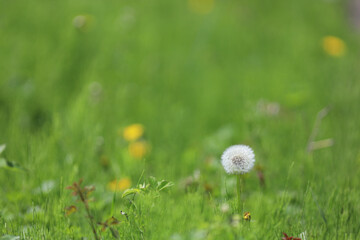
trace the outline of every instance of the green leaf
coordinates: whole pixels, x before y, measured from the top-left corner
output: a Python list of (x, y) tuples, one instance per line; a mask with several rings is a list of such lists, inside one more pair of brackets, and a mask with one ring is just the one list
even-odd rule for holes
[(149, 178), (150, 189), (151, 188), (155, 190), (157, 185), (157, 181), (155, 177), (151, 176)]
[(116, 199), (116, 190), (113, 195), (112, 203), (111, 208), (111, 216), (113, 216), (115, 211)]
[(2, 236), (1, 235), (0, 240), (20, 240), (20, 237), (18, 236), (4, 235), (5, 236)]
[(127, 196), (132, 194), (136, 194), (141, 192), (141, 190), (137, 188), (133, 188), (125, 190), (123, 194), (122, 193), (122, 198), (126, 197)]
[(174, 183), (170, 181), (164, 180), (162, 180), (158, 182), (157, 185), (157, 190), (160, 191), (164, 190), (164, 189), (174, 186)]
[(6, 144), (2, 144), (1, 146), (0, 144), (0, 155), (6, 148)]

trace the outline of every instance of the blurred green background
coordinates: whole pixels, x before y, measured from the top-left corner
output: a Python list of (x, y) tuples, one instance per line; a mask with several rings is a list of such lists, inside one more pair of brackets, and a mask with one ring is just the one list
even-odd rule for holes
[[(360, 80), (359, 33), (349, 22), (348, 2), (338, 0), (270, 1), (248, 0), (128, 1), (101, 1), (89, 0), (37, 1), (0, 0), (0, 144), (7, 144), (1, 157), (19, 166), (19, 172), (4, 164), (0, 169), (0, 234), (20, 235), (24, 237), (69, 239), (90, 236), (85, 220), (72, 220), (74, 226), (63, 216), (62, 209), (71, 200), (63, 188), (82, 177), (86, 183), (96, 184), (99, 204), (95, 206), (99, 218), (109, 213), (106, 197), (112, 198), (106, 186), (111, 180), (128, 177), (134, 187), (141, 175), (174, 181), (175, 186), (171, 193), (162, 194), (155, 221), (150, 213), (139, 216), (146, 239), (197, 239), (189, 231), (204, 230), (208, 239), (280, 239), (282, 230), (298, 236), (307, 227), (308, 239), (357, 239), (359, 235), (359, 171), (360, 165), (359, 136)], [(244, 198), (256, 222), (252, 230), (241, 230), (239, 235), (233, 234), (234, 228), (221, 225), (221, 231), (213, 226), (220, 217), (224, 225), (229, 217), (216, 210), (224, 202), (233, 200), (233, 178), (225, 175), (219, 160), (222, 152), (231, 144), (248, 144), (254, 149), (257, 161), (265, 173), (266, 189), (260, 188), (255, 169), (248, 177)], [(122, 135), (124, 128), (135, 123), (142, 124), (145, 132), (141, 142), (146, 142), (146, 154), (138, 160), (132, 154)], [(323, 120), (315, 140), (331, 138), (335, 145), (307, 153), (306, 149), (317, 113), (325, 107), (330, 107), (329, 113)], [(184, 179), (195, 172), (200, 171), (199, 187), (190, 195), (180, 187)], [(49, 192), (38, 194), (33, 190), (50, 181), (52, 186)], [(36, 218), (27, 216), (35, 206), (44, 212)], [(282, 211), (285, 202), (295, 204), (298, 210)], [(138, 235), (123, 231), (123, 239), (139, 239)], [(145, 197), (138, 202), (151, 205), (151, 199)], [(126, 210), (126, 202), (117, 201)], [(204, 202), (207, 191), (211, 197)], [(325, 223), (322, 212), (328, 214)], [(350, 216), (342, 217), (345, 210)]]

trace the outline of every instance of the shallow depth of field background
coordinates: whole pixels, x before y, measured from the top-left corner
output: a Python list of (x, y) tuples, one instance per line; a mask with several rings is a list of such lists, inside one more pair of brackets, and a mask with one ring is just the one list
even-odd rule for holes
[[(76, 203), (65, 187), (82, 178), (85, 184), (96, 186), (90, 206), (97, 221), (104, 221), (112, 213), (123, 222), (116, 227), (123, 239), (281, 239), (283, 232), (308, 239), (360, 239), (360, 139), (360, 36), (356, 26), (356, 9), (347, 1), (334, 0), (274, 1), (247, 0), (129, 1), (96, 1), (92, 0), (36, 1), (0, 0), (0, 145), (7, 144), (0, 157), (0, 235), (19, 236), (24, 239), (93, 239), (81, 205), (77, 212), (65, 217), (64, 207)], [(235, 213), (235, 177), (226, 175), (220, 163), (220, 156), (227, 146), (246, 143), (254, 149), (258, 166), (246, 176), (245, 188), (242, 196), (245, 210), (251, 212), (252, 220), (250, 225)], [(128, 198), (121, 198), (122, 191), (146, 180), (151, 176), (174, 182), (174, 186), (160, 193), (140, 194), (134, 199), (138, 209), (131, 208)], [(306, 149), (318, 112), (326, 107), (330, 110), (322, 120), (315, 141), (330, 139), (335, 143), (307, 153)], [(130, 142), (123, 138), (124, 130), (133, 124), (141, 124), (144, 130), (141, 140)], [(114, 196), (114, 181), (121, 181), (120, 191)], [(132, 223), (125, 220), (119, 210), (129, 213)], [(264, 174), (265, 186), (260, 185), (258, 171)], [(103, 239), (112, 239), (111, 233), (103, 232)]]

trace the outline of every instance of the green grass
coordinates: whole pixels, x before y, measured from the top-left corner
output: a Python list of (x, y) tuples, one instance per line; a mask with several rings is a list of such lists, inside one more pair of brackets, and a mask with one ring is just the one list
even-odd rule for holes
[[(0, 167), (0, 235), (12, 235), (27, 239), (93, 239), (83, 208), (68, 217), (64, 216), (64, 208), (76, 202), (65, 187), (82, 178), (85, 185), (95, 185), (94, 202), (90, 203), (96, 221), (104, 221), (112, 215), (124, 222), (116, 226), (122, 239), (281, 239), (283, 231), (297, 237), (306, 230), (307, 239), (360, 239), (360, 153), (359, 146), (360, 98), (359, 35), (348, 25), (345, 1), (306, 0), (302, 1), (216, 0), (211, 13), (202, 15), (190, 10), (186, 1), (159, 0), (155, 1), (86, 1), (82, 0), (44, 1), (0, 0), (0, 143), (7, 146), (0, 157), (17, 164), (20, 168)], [(243, 194), (244, 210), (251, 212), (252, 221), (236, 223), (236, 177), (226, 175), (220, 163), (220, 156), (229, 145), (244, 143), (255, 149), (256, 161), (264, 167), (266, 187), (261, 189), (255, 170), (248, 174)], [(175, 182), (174, 186), (165, 191), (136, 195), (133, 204), (119, 192), (116, 196), (105, 187), (115, 178), (130, 177), (134, 188), (143, 173), (140, 182), (149, 181), (150, 176)], [(128, 154), (128, 144), (118, 132), (134, 122), (145, 125), (145, 138), (152, 150), (144, 159), (136, 160)], [(317, 113), (326, 106), (332, 107), (329, 114), (323, 119), (316, 140), (332, 138), (336, 144), (307, 154), (306, 147)], [(347, 44), (346, 55), (338, 58), (327, 55), (322, 48), (321, 41), (326, 35), (335, 35)], [(261, 100), (280, 103), (280, 113), (273, 117), (259, 111), (258, 104)], [(183, 190), (184, 180), (199, 170), (201, 176), (191, 189)], [(73, 19), (78, 15), (86, 15), (87, 25), (79, 30), (74, 27)], [(227, 213), (220, 210), (225, 202), (231, 207)], [(110, 231), (105, 231), (102, 239), (112, 239)], [(109, 160), (108, 167), (100, 162), (103, 157)], [(129, 221), (121, 214), (120, 209), (128, 214)], [(100, 93), (95, 91), (100, 84)]]

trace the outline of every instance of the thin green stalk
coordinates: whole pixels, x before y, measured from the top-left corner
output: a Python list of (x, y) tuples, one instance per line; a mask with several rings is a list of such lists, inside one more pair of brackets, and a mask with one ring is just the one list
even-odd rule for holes
[(239, 173), (237, 176), (237, 190), (238, 206), (238, 211), (241, 216), (242, 209), (241, 211), (241, 177)]

